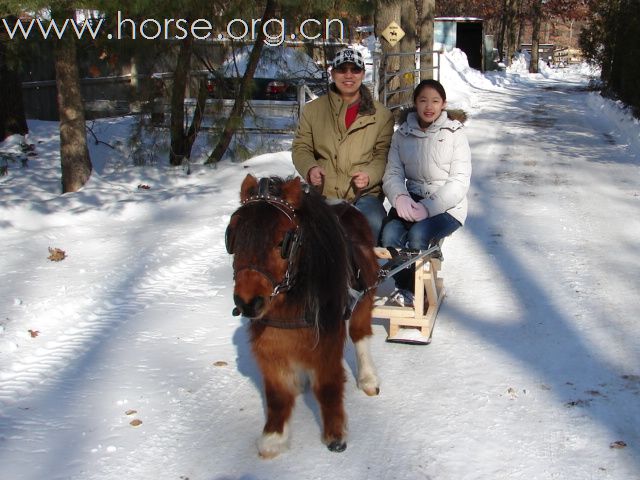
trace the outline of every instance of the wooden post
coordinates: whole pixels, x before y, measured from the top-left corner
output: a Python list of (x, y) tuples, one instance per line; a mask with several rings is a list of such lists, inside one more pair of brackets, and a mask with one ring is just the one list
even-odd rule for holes
[(430, 343), (438, 311), (446, 293), (443, 281), (438, 275), (441, 268), (441, 259), (432, 257), (417, 259), (415, 266), (415, 280), (414, 307), (406, 307), (387, 305), (381, 305), (373, 307), (372, 316), (379, 318), (390, 318), (388, 341), (393, 341), (398, 334), (400, 328), (409, 327), (415, 327), (419, 330), (421, 339), (414, 343)]

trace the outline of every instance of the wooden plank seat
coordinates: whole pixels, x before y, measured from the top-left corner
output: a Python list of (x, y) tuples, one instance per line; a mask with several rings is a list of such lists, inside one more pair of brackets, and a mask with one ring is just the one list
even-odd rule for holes
[[(415, 278), (414, 305), (409, 307), (390, 305), (375, 305), (372, 313), (375, 318), (389, 318), (389, 334), (387, 340), (391, 342), (426, 344), (430, 343), (438, 311), (445, 295), (443, 280), (439, 275), (442, 263), (442, 258), (439, 247), (430, 253), (418, 252), (415, 256)], [(376, 248), (376, 256), (393, 261), (391, 253), (386, 248)], [(437, 247), (443, 245), (441, 240)]]

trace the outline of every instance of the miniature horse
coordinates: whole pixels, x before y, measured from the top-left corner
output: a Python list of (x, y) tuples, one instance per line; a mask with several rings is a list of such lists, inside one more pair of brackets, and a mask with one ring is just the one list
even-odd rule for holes
[[(233, 254), (235, 313), (250, 318), (249, 330), (252, 350), (263, 376), (266, 400), (266, 423), (257, 448), (263, 458), (275, 457), (287, 448), (289, 435), (288, 423), (297, 396), (308, 377), (320, 407), (323, 424), (322, 440), (331, 451), (340, 452), (346, 448), (346, 417), (343, 405), (345, 374), (342, 362), (346, 331), (346, 319), (349, 318), (349, 334), (356, 348), (359, 387), (368, 395), (379, 394), (378, 381), (369, 351), (373, 298), (378, 269), (370, 229), (364, 216), (354, 207), (344, 202), (331, 205), (297, 178), (285, 180), (275, 177), (257, 179), (249, 174), (242, 183), (240, 195), (241, 205), (231, 218), (226, 234), (227, 251)], [(364, 293), (354, 308), (350, 288)]]

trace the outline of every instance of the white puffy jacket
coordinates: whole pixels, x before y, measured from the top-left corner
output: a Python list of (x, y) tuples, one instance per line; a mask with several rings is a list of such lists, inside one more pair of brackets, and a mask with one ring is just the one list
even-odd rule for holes
[(424, 198), (421, 202), (427, 207), (430, 217), (447, 212), (463, 224), (467, 215), (467, 194), (470, 184), (471, 168), (471, 154), (467, 138), (463, 131), (463, 124), (458, 120), (452, 120), (444, 110), (436, 121), (424, 131), (419, 127), (417, 114), (413, 112), (409, 113), (407, 119), (394, 133), (388, 157), (388, 161), (383, 179), (383, 190), (393, 207), (397, 197), (410, 192)]

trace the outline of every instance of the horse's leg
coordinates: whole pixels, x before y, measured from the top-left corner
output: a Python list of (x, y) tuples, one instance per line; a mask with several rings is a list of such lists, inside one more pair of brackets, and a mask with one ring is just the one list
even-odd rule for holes
[(349, 323), (349, 334), (354, 344), (356, 352), (357, 370), (357, 379), (358, 387), (371, 397), (379, 394), (379, 382), (372, 359), (370, 351), (370, 339), (372, 334), (371, 323), (371, 313), (373, 305), (373, 300), (372, 295), (368, 294), (363, 297), (353, 313)]
[(267, 417), (262, 436), (258, 442), (258, 450), (261, 457), (266, 458), (273, 458), (288, 449), (289, 433), (288, 422), (294, 406), (297, 392), (297, 382), (293, 371), (278, 372), (273, 369), (263, 370), (267, 411)]
[(315, 369), (312, 379), (313, 391), (320, 405), (323, 422), (323, 432), (322, 439), (330, 451), (341, 452), (346, 449), (346, 415), (344, 409), (343, 400), (345, 376), (341, 353), (331, 352), (322, 356), (322, 365)]

